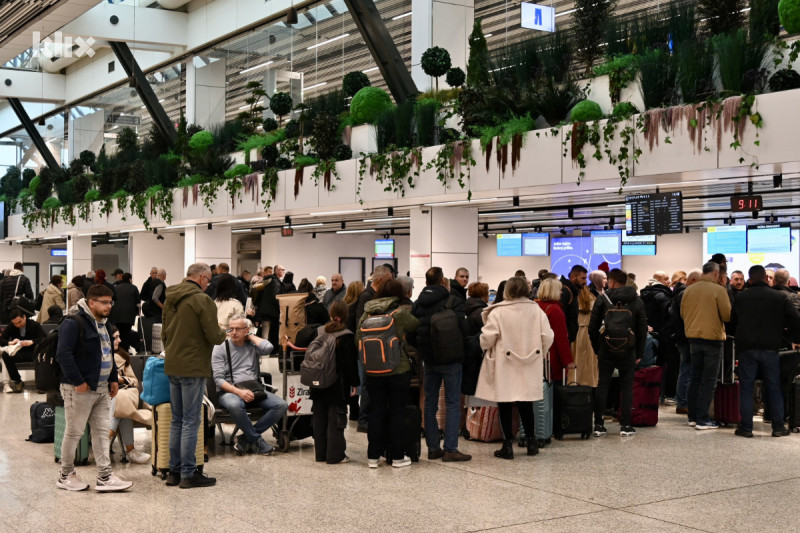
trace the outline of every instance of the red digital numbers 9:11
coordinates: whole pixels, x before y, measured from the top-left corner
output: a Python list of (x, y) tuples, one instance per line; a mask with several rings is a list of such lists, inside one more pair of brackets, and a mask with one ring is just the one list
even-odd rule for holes
[(763, 210), (762, 196), (735, 196), (731, 198), (731, 210), (734, 212), (746, 212)]

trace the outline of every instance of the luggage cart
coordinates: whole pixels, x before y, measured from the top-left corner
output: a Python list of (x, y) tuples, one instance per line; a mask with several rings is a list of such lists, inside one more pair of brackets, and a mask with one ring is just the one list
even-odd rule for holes
[(287, 412), (281, 421), (273, 427), (273, 434), (276, 440), (278, 448), (282, 451), (288, 453), (291, 441), (304, 439), (313, 435), (313, 428), (311, 418), (312, 402), (310, 398), (310, 388), (300, 383), (300, 367), (306, 348), (300, 348), (289, 342), (281, 354), (279, 361), (280, 366), (279, 370), (282, 374), (282, 397), (289, 405)]

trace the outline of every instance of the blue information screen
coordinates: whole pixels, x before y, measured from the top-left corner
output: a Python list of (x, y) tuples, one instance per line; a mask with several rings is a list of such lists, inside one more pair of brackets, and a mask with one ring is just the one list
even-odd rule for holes
[(578, 264), (584, 267), (590, 272), (597, 269), (600, 264), (604, 262), (608, 263), (609, 268), (621, 268), (621, 254), (593, 254), (591, 247), (591, 237), (554, 237), (551, 243), (551, 271), (557, 274), (566, 276), (574, 265)]
[(594, 231), (591, 233), (592, 253), (595, 254), (606, 254), (619, 255), (621, 246), (621, 230), (607, 230), (605, 231)]
[(375, 241), (375, 258), (394, 258), (394, 239), (380, 239)]
[(545, 233), (526, 233), (522, 235), (522, 256), (545, 256), (549, 255), (549, 234)]
[(707, 228), (708, 250), (710, 254), (720, 253), (725, 254), (747, 253), (747, 228), (744, 226), (721, 226), (717, 227), (711, 227)]
[(622, 245), (621, 247), (623, 256), (656, 256), (656, 235), (628, 236), (624, 231), (622, 234)]
[(522, 254), (522, 234), (497, 234), (497, 255), (500, 257), (520, 257)]
[(747, 233), (748, 253), (787, 253), (791, 252), (791, 229), (789, 224), (773, 224), (765, 225), (751, 226), (747, 228)]

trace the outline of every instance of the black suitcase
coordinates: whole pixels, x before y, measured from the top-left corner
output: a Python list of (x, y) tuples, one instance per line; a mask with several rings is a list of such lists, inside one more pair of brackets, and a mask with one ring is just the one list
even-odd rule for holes
[(561, 440), (565, 434), (579, 433), (582, 439), (587, 439), (592, 435), (594, 414), (593, 403), (593, 388), (576, 384), (566, 384), (566, 369), (561, 384), (555, 384), (554, 389), (553, 422), (553, 432), (556, 439)]
[(787, 415), (789, 428), (792, 432), (796, 433), (800, 432), (800, 378), (795, 378), (790, 385), (789, 391)]

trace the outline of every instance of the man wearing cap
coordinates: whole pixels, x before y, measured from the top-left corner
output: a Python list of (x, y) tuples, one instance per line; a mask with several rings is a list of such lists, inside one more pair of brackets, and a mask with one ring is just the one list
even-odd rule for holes
[(122, 281), (123, 275), (124, 273), (122, 269), (118, 268), (112, 272), (112, 276), (113, 276), (115, 280), (113, 284), (114, 288), (115, 287)]

